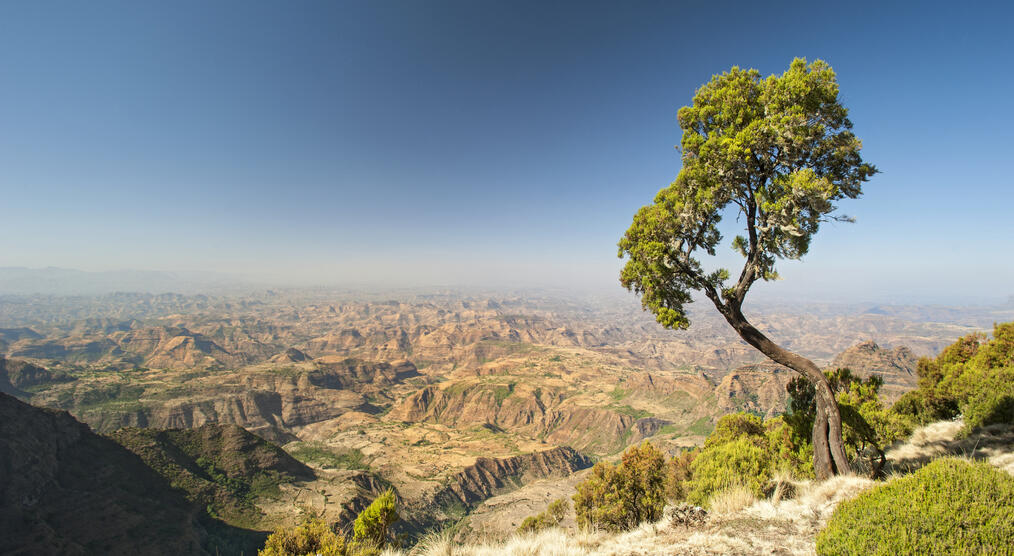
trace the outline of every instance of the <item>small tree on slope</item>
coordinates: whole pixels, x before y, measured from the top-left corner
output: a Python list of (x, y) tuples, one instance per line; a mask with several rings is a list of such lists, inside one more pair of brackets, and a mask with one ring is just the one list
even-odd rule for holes
[[(850, 131), (852, 124), (838, 98), (838, 84), (832, 67), (820, 60), (809, 64), (797, 58), (784, 74), (762, 79), (758, 71), (736, 68), (715, 77), (696, 92), (692, 105), (679, 109), (678, 120), (683, 132), (681, 146), (683, 166), (675, 181), (656, 195), (653, 204), (640, 209), (619, 245), (619, 257), (629, 257), (619, 277), (623, 286), (641, 295), (642, 304), (666, 328), (685, 329), (691, 325), (685, 310), (693, 291), (702, 292), (743, 339), (766, 356), (808, 378), (816, 387), (817, 413), (812, 433), (815, 472), (819, 479), (849, 470), (843, 445), (840, 413), (827, 379), (813, 362), (774, 343), (748, 321), (741, 310), (747, 293), (755, 281), (776, 279), (776, 259), (801, 259), (822, 222), (851, 220), (834, 214), (836, 200), (861, 196), (861, 187), (877, 170), (860, 157), (861, 141)], [(731, 244), (746, 260), (735, 283), (726, 269), (706, 271), (698, 258), (702, 252), (713, 256), (722, 236), (717, 225), (728, 211), (734, 213), (745, 229)]]

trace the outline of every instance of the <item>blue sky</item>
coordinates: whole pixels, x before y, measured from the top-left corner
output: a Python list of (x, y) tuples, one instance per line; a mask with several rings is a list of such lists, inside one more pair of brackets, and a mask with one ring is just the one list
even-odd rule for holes
[(1014, 139), (1011, 9), (1002, 3), (898, 3), (662, 2), (50, 2), (0, 3), (0, 266), (56, 266), (93, 270), (130, 269), (228, 272), (284, 281), (401, 285), (456, 284), (568, 284), (617, 289), (616, 243), (636, 211), (679, 172), (677, 111), (711, 75), (737, 65), (780, 74), (795, 56), (824, 59), (834, 67), (867, 159), (883, 170), (867, 185), (865, 197), (842, 206), (858, 223), (824, 227), (803, 262), (782, 264), (782, 282), (758, 286), (758, 295), (861, 301), (1005, 299), (1014, 292), (1011, 149)]

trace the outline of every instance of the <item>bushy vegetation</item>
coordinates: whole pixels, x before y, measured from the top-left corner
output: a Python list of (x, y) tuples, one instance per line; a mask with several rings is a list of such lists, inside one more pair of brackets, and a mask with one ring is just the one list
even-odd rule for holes
[(689, 502), (702, 506), (707, 505), (714, 494), (739, 486), (744, 487), (757, 496), (761, 495), (767, 482), (771, 478), (772, 470), (770, 454), (763, 448), (759, 446), (746, 436), (702, 450), (694, 460), (692, 466), (692, 478), (687, 496)]
[(966, 431), (994, 423), (1014, 423), (1014, 322), (995, 325), (992, 341), (983, 334), (972, 334), (964, 337), (945, 349), (935, 358), (923, 358), (918, 361), (919, 388), (903, 396), (893, 407), (894, 412), (911, 417), (915, 421), (923, 424), (942, 419), (952, 419), (960, 415), (964, 416)]
[[(835, 396), (842, 416), (843, 438), (846, 453), (854, 467), (867, 469), (872, 476), (880, 476), (885, 460), (884, 448), (909, 434), (915, 423), (913, 419), (885, 408), (878, 395), (884, 380), (874, 374), (865, 380), (855, 375), (848, 368), (825, 372)], [(787, 386), (790, 402), (784, 421), (793, 431), (792, 437), (800, 448), (809, 445), (816, 411), (814, 386), (807, 380), (799, 376), (791, 380)]]
[(535, 515), (526, 517), (518, 529), (518, 533), (531, 533), (540, 531), (557, 526), (564, 520), (569, 509), (569, 504), (566, 498), (561, 498), (552, 502), (545, 511)]
[(678, 486), (670, 487), (671, 499), (709, 507), (711, 498), (726, 490), (742, 488), (757, 496), (761, 496), (776, 470), (795, 475), (813, 476), (812, 454), (781, 417), (764, 421), (758, 416), (746, 413), (735, 413), (721, 417), (700, 450), (679, 455), (670, 462), (670, 483)]
[(336, 531), (319, 517), (311, 515), (306, 517), (299, 526), (291, 528), (280, 528), (269, 536), (263, 549), (258, 552), (258, 556), (376, 556), (388, 544), (391, 524), (398, 520), (396, 499), (393, 490), (388, 490), (379, 496), (364, 510), (357, 517), (353, 526), (353, 536), (350, 541)]
[(368, 544), (380, 547), (387, 546), (389, 538), (389, 526), (399, 519), (396, 508), (396, 500), (393, 490), (389, 489), (378, 497), (365, 509), (358, 515), (353, 525), (354, 542), (361, 544)]
[(582, 528), (597, 528), (616, 532), (630, 529), (645, 521), (653, 521), (660, 518), (666, 501), (666, 462), (662, 453), (649, 443), (645, 442), (640, 445), (629, 448), (623, 455), (619, 465), (601, 461), (595, 465), (589, 478), (578, 485), (573, 499), (578, 523)]
[(911, 475), (894, 480), (865, 492), (854, 499), (842, 503), (835, 511), (827, 526), (817, 537), (816, 549), (819, 554), (1008, 554), (1014, 534), (1014, 478), (984, 463), (972, 463), (950, 458), (935, 461)]
[(279, 529), (269, 536), (263, 549), (258, 552), (258, 556), (350, 556), (350, 548), (343, 537), (337, 534), (320, 518), (312, 517), (306, 519), (296, 528)]
[(775, 472), (780, 470), (791, 474), (812, 476), (811, 452), (807, 451), (805, 444), (796, 438), (791, 427), (781, 418), (766, 421), (749, 413), (736, 413), (721, 417), (701, 449), (682, 452), (667, 460), (650, 442), (628, 449), (619, 465), (600, 462), (594, 468), (591, 476), (578, 486), (574, 501), (579, 525), (614, 531), (627, 530), (644, 521), (658, 520), (667, 502), (685, 502), (708, 507), (715, 495), (731, 489), (746, 489), (755, 496), (762, 496)]

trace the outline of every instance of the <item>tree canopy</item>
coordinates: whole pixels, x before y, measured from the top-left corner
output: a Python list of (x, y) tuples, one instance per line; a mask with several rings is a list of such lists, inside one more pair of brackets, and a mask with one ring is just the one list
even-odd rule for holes
[[(850, 219), (835, 213), (837, 200), (860, 197), (863, 183), (877, 171), (860, 157), (861, 142), (852, 132), (848, 112), (839, 101), (836, 75), (828, 63), (797, 58), (782, 75), (763, 78), (757, 70), (735, 68), (714, 77), (696, 92), (692, 104), (678, 110), (678, 122), (683, 131), (681, 143), (682, 168), (673, 184), (657, 193), (653, 204), (640, 209), (619, 245), (619, 257), (629, 257), (621, 273), (621, 284), (641, 295), (642, 304), (664, 327), (686, 329), (690, 324), (685, 307), (694, 291), (701, 291), (723, 312), (740, 307), (753, 282), (777, 278), (776, 259), (798, 259), (805, 255), (822, 221)], [(722, 238), (718, 223), (732, 210), (744, 225), (744, 235), (736, 235), (731, 246), (746, 259), (738, 279), (731, 284), (728, 269), (704, 270), (699, 258), (701, 252), (714, 256)]]
[[(653, 204), (640, 208), (619, 245), (619, 257), (628, 257), (620, 276), (621, 284), (640, 295), (642, 304), (666, 328), (686, 329), (690, 324), (685, 308), (695, 291), (702, 291), (744, 340), (776, 362), (799, 372), (814, 383), (817, 401), (813, 435), (815, 473), (820, 478), (847, 471), (849, 464), (842, 440), (841, 415), (826, 377), (812, 361), (778, 346), (746, 320), (741, 310), (745, 296), (755, 281), (776, 279), (776, 260), (800, 258), (808, 252), (811, 241), (823, 221), (851, 219), (835, 214), (837, 200), (860, 197), (863, 185), (877, 170), (860, 158), (861, 142), (851, 131), (852, 124), (838, 98), (838, 85), (834, 71), (823, 61), (810, 62), (796, 58), (785, 73), (762, 79), (758, 71), (735, 68), (714, 77), (696, 92), (692, 104), (678, 110), (683, 166), (675, 181), (656, 195)], [(731, 211), (744, 226), (744, 235), (737, 235), (730, 245), (746, 259), (738, 278), (731, 283), (728, 269), (704, 270), (700, 253), (714, 256), (723, 236), (718, 225)]]

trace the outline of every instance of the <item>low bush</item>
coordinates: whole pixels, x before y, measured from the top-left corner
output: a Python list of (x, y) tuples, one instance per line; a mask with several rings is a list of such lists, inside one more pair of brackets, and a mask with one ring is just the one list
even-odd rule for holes
[(995, 325), (992, 340), (982, 334), (970, 334), (944, 349), (937, 358), (921, 358), (918, 363), (919, 387), (898, 400), (892, 409), (894, 413), (907, 416), (922, 424), (964, 415), (966, 434), (976, 427), (997, 423), (1014, 423), (1014, 322)]
[(531, 533), (540, 531), (557, 526), (564, 520), (569, 509), (569, 504), (566, 498), (562, 498), (556, 500), (550, 504), (546, 510), (536, 515), (527, 517), (518, 529), (518, 533)]
[(813, 455), (813, 447), (810, 438), (802, 434), (786, 421), (785, 416), (778, 416), (764, 421), (765, 433), (768, 443), (768, 449), (772, 459), (772, 466), (775, 470), (801, 479), (814, 478)]
[(677, 502), (686, 500), (688, 493), (688, 486), (692, 476), (692, 463), (696, 456), (697, 450), (686, 450), (681, 452), (669, 460), (666, 465), (665, 482), (665, 496), (667, 500)]
[(744, 487), (757, 497), (762, 496), (764, 487), (772, 476), (772, 459), (766, 449), (749, 436), (743, 436), (734, 440), (704, 448), (691, 463), (692, 474), (687, 499), (690, 503), (708, 507), (712, 495), (736, 487)]
[(631, 447), (624, 453), (620, 464), (616, 465), (605, 462), (596, 464), (590, 477), (577, 486), (577, 492), (573, 497), (578, 524), (583, 528), (598, 528), (616, 532), (630, 529), (645, 521), (655, 521), (660, 518), (665, 505), (666, 481), (666, 462), (664, 456), (647, 441), (639, 446)]
[(377, 556), (388, 542), (389, 526), (398, 519), (395, 496), (393, 490), (388, 490), (377, 498), (358, 515), (353, 525), (353, 536), (351, 542), (336, 532), (318, 516), (310, 516), (304, 519), (301, 524), (293, 528), (280, 528), (269, 536), (263, 549), (258, 552), (258, 556)]
[(335, 533), (321, 518), (307, 518), (296, 528), (285, 528), (277, 530), (269, 536), (263, 549), (258, 552), (258, 556), (305, 556), (309, 555), (330, 556), (350, 556), (349, 547), (342, 536)]
[(985, 463), (969, 463), (955, 458), (945, 458), (933, 462), (911, 475), (897, 479), (869, 490), (838, 506), (824, 530), (817, 536), (816, 551), (823, 555), (852, 554), (996, 554), (1009, 553), (1014, 535), (1014, 478)]
[(1008, 367), (996, 370), (994, 375), (983, 380), (981, 386), (969, 396), (963, 405), (963, 414), (966, 432), (970, 432), (973, 428), (999, 423), (1005, 423), (1014, 424), (1014, 367)]

